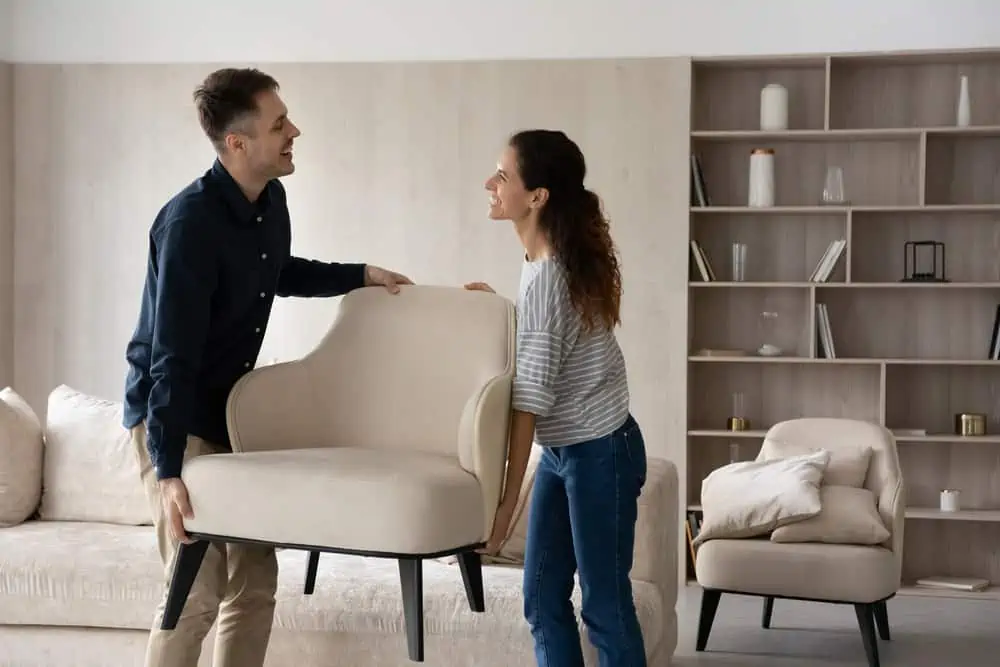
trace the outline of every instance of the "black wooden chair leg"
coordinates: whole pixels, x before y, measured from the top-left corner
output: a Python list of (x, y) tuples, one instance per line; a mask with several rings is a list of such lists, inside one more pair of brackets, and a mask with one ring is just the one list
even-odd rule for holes
[(761, 622), (762, 628), (766, 629), (770, 629), (773, 612), (774, 598), (772, 597), (765, 597), (763, 603)]
[(311, 551), (308, 556), (306, 578), (305, 576), (304, 594), (309, 595), (314, 592), (317, 574), (320, 555), (320, 552), (316, 551)]
[(416, 662), (424, 662), (424, 620), (422, 566), (422, 560), (418, 558), (400, 558), (398, 562), (400, 577), (409, 656), (410, 660)]
[(696, 651), (700, 652), (705, 650), (721, 597), (721, 591), (709, 589), (703, 589), (696, 644)]
[(209, 545), (208, 541), (201, 540), (188, 544), (180, 543), (174, 557), (173, 569), (161, 624), (161, 630), (171, 630), (175, 629), (199, 570), (203, 559)]
[(879, 636), (882, 640), (889, 641), (891, 640), (887, 609), (887, 604), (884, 600), (874, 604), (874, 617)]
[(875, 630), (875, 604), (868, 604), (860, 603), (854, 605), (858, 622), (869, 667), (879, 667), (880, 665), (876, 635)]
[(485, 601), (482, 568), (482, 560), (480, 554), (474, 551), (469, 551), (458, 554), (458, 560), (467, 597), (472, 611), (477, 612), (485, 612)]

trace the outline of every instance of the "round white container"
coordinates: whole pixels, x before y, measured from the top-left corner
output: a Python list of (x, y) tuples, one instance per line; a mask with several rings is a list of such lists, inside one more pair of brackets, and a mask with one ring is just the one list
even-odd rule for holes
[(763, 208), (775, 206), (775, 180), (774, 163), (775, 155), (773, 149), (755, 149), (751, 152), (749, 173), (748, 206), (755, 208)]
[(773, 131), (786, 130), (788, 126), (788, 93), (785, 87), (776, 83), (772, 83), (762, 88), (760, 96), (760, 129), (766, 131)]
[(941, 491), (940, 496), (940, 511), (945, 512), (956, 512), (960, 510), (960, 491), (951, 489), (946, 489)]

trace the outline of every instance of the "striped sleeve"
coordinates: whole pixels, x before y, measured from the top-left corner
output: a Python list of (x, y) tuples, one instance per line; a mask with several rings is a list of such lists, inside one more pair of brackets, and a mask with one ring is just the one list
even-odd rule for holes
[(524, 293), (517, 332), (516, 351), (516, 366), (512, 401), (513, 409), (543, 417), (550, 415), (556, 399), (554, 388), (568, 346), (569, 322), (563, 307), (564, 282), (561, 275), (547, 267), (540, 271)]

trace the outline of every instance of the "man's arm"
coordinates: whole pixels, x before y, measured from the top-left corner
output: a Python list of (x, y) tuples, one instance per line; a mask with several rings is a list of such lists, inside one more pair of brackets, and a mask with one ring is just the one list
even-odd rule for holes
[(280, 272), (276, 293), (280, 297), (330, 297), (339, 296), (365, 285), (365, 263), (330, 263), (292, 256), (285, 263)]
[(196, 379), (199, 372), (210, 319), (210, 302), (218, 280), (215, 244), (206, 241), (207, 226), (197, 216), (189, 215), (173, 219), (162, 226), (153, 239), (157, 254), (156, 322), (153, 333), (151, 360), (151, 373), (153, 384), (149, 397), (147, 418), (148, 446), (158, 480), (180, 477), (190, 421), (194, 410)]

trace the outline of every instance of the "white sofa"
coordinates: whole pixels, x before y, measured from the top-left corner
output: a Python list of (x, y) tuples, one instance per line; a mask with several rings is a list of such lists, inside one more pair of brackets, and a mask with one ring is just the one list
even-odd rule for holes
[[(0, 664), (4, 667), (141, 667), (147, 632), (165, 582), (134, 457), (121, 422), (121, 405), (59, 386), (49, 395), (46, 424), (40, 424), (35, 412), (10, 388), (0, 391)], [(395, 560), (323, 555), (313, 595), (303, 595), (307, 553), (281, 550), (277, 613), (266, 665), (274, 667), (409, 666), (398, 571)], [(484, 566), (486, 613), (471, 612), (456, 564), (447, 559), (425, 563), (426, 662), (430, 667), (522, 666), (534, 664), (530, 634), (522, 615), (520, 558), (522, 554), (526, 512), (520, 513), (507, 547), (496, 561)], [(636, 600), (651, 667), (669, 667), (677, 642), (678, 479), (674, 464), (652, 457), (640, 508), (633, 579)], [(583, 632), (588, 665), (596, 665), (596, 656)], [(522, 491), (525, 506), (530, 500), (530, 473)], [(202, 665), (209, 665), (211, 651), (203, 651)]]

